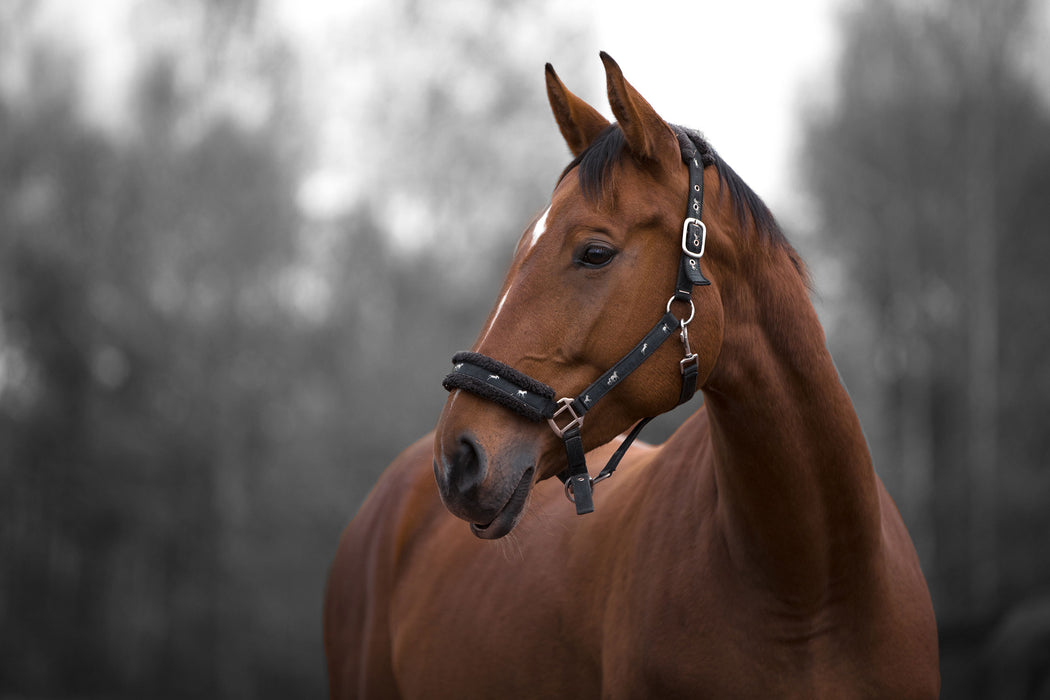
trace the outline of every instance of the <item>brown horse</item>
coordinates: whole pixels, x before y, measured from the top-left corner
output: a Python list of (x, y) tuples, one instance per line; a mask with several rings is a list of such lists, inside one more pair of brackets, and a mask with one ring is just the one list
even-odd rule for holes
[[(450, 394), (435, 431), (410, 447), (389, 467), (341, 539), (327, 586), (324, 623), (331, 698), (668, 698), (672, 697), (931, 698), (939, 693), (937, 636), (931, 601), (910, 537), (875, 472), (855, 411), (840, 381), (809, 298), (805, 268), (758, 197), (699, 136), (665, 123), (603, 53), (614, 126), (567, 89), (548, 65), (547, 91), (558, 126), (576, 158), (554, 188), (550, 207), (526, 230), (517, 248), (500, 297), (471, 353), (456, 359), (478, 376), (449, 375)], [(661, 446), (634, 446), (614, 477), (594, 487), (594, 513), (580, 517), (563, 497), (588, 498), (586, 477), (565, 487), (552, 478), (573, 463), (569, 432), (581, 441), (591, 462), (608, 460), (622, 433), (642, 419), (672, 409), (696, 384), (706, 403)], [(703, 269), (683, 291), (678, 264)], [(676, 341), (663, 343), (660, 320), (670, 314)], [(542, 395), (531, 409), (514, 403), (529, 392)], [(615, 385), (591, 405), (591, 392), (605, 382)], [(575, 399), (553, 402), (548, 387)], [(622, 372), (633, 352), (646, 357)]]

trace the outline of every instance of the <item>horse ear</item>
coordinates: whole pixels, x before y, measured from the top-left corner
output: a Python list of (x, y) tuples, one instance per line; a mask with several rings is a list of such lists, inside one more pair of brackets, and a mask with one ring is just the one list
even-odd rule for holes
[(558, 126), (574, 157), (580, 155), (609, 123), (599, 112), (567, 89), (557, 76), (551, 64), (546, 63), (546, 82), (549, 101)]
[(656, 112), (652, 107), (624, 77), (617, 63), (604, 51), (600, 55), (606, 70), (608, 95), (611, 108), (624, 134), (628, 147), (633, 154), (643, 159), (658, 161), (670, 158), (675, 163), (680, 159), (678, 141), (670, 127)]

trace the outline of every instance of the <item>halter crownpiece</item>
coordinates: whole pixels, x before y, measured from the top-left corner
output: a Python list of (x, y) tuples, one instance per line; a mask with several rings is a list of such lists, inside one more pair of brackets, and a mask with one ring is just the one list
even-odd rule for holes
[[(681, 253), (675, 290), (661, 319), (633, 349), (576, 397), (564, 397), (555, 401), (554, 389), (495, 359), (476, 352), (460, 352), (453, 356), (454, 370), (443, 379), (442, 386), (449, 391), (461, 389), (498, 404), (532, 421), (547, 420), (554, 433), (564, 442), (568, 465), (557, 477), (565, 484), (566, 496), (576, 505), (577, 515), (594, 512), (592, 486), (611, 476), (629, 447), (652, 416), (639, 421), (598, 475), (591, 478), (587, 469), (581, 431), (586, 412), (654, 353), (657, 348), (678, 329), (685, 355), (680, 364), (682, 383), (679, 405), (690, 400), (695, 392), (698, 370), (698, 356), (690, 349), (687, 326), (693, 319), (695, 309), (692, 299), (693, 287), (710, 285), (700, 270), (699, 261), (706, 249), (706, 227), (702, 221), (704, 155), (697, 148), (696, 136), (684, 129), (672, 126), (679, 141), (683, 161), (689, 167), (689, 203), (682, 229)], [(675, 302), (689, 304), (689, 318), (679, 318), (670, 309)]]

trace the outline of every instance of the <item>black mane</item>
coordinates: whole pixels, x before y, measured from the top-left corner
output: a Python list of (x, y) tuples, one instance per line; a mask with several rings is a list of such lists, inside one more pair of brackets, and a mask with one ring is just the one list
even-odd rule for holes
[[(752, 225), (767, 242), (774, 245), (790, 247), (777, 221), (765, 203), (710, 145), (698, 131), (672, 125), (681, 145), (686, 149), (690, 143), (705, 166), (713, 165), (732, 199), (737, 220), (743, 230)], [(580, 185), (585, 197), (594, 201), (600, 197), (615, 165), (623, 158), (625, 141), (624, 134), (617, 124), (611, 124), (602, 131), (589, 146), (566, 167), (561, 176), (563, 179), (572, 169), (577, 168)]]

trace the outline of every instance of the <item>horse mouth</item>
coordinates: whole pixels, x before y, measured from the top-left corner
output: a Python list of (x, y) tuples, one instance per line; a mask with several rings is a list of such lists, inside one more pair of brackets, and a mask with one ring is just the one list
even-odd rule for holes
[(534, 470), (531, 466), (524, 473), (514, 491), (508, 500), (496, 515), (494, 519), (485, 524), (471, 523), (470, 530), (477, 538), (491, 540), (498, 539), (506, 535), (515, 527), (522, 517), (531, 486)]

